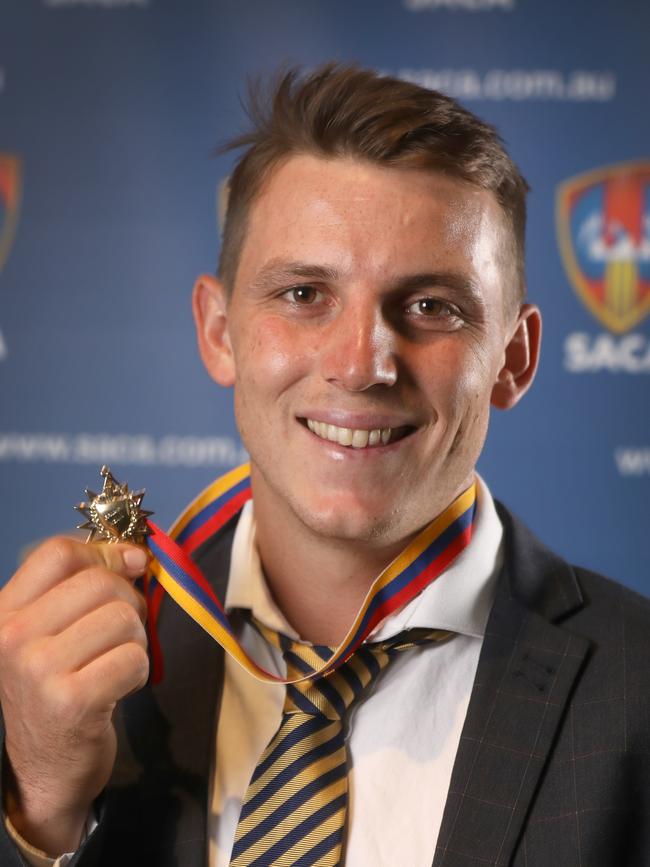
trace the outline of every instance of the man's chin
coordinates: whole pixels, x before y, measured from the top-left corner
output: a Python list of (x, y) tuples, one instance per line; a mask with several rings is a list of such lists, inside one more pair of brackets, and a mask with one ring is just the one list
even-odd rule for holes
[(396, 526), (397, 522), (396, 511), (387, 510), (385, 502), (378, 507), (372, 508), (369, 504), (331, 503), (322, 503), (299, 507), (295, 510), (299, 518), (306, 528), (314, 534), (324, 539), (337, 540), (344, 542), (375, 543), (380, 539), (392, 544), (399, 532)]
[(409, 528), (401, 526), (404, 522), (404, 511), (389, 493), (387, 485), (361, 488), (352, 484), (334, 486), (326, 480), (315, 476), (277, 480), (264, 474), (253, 462), (252, 469), (254, 499), (258, 515), (258, 503), (270, 522), (284, 519), (290, 522), (294, 520), (313, 536), (325, 540), (376, 544), (379, 539), (382, 544), (395, 545), (403, 536), (409, 536)]

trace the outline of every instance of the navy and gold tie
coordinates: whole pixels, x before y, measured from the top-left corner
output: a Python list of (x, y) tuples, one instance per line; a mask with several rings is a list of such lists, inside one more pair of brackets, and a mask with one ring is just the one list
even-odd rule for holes
[[(444, 640), (452, 634), (445, 631), (416, 629), (384, 642), (362, 645), (344, 664), (328, 675), (288, 686), (280, 726), (259, 760), (248, 787), (242, 807), (230, 863), (231, 867), (336, 867), (341, 863), (347, 803), (347, 761), (344, 736), (344, 716), (353, 702), (399, 651), (422, 644)], [(289, 678), (299, 677), (321, 666), (334, 653), (331, 647), (300, 644), (262, 628), (263, 634), (283, 650)]]

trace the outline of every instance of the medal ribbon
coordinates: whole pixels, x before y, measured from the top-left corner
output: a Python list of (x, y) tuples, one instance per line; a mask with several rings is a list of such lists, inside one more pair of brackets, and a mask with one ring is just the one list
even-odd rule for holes
[(351, 628), (340, 646), (322, 667), (302, 677), (286, 679), (270, 672), (258, 665), (240, 645), (230, 621), (217, 597), (191, 555), (199, 546), (222, 527), (251, 497), (249, 465), (245, 464), (216, 480), (195, 499), (166, 534), (151, 521), (147, 522), (151, 532), (146, 541), (155, 559), (150, 567), (151, 576), (145, 589), (148, 597), (150, 634), (153, 662), (152, 681), (157, 682), (162, 677), (162, 661), (155, 628), (161, 602), (165, 591), (246, 670), (260, 681), (287, 684), (319, 677), (332, 671), (349, 658), (381, 620), (410, 601), (445, 570), (470, 542), (476, 505), (476, 487), (475, 482), (416, 537), (374, 581)]

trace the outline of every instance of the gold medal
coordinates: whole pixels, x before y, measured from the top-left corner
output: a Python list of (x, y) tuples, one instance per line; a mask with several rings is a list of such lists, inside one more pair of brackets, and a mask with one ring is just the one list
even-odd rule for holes
[(145, 494), (144, 490), (130, 491), (127, 483), (120, 484), (112, 474), (108, 466), (104, 465), (100, 471), (104, 481), (102, 491), (98, 494), (87, 488), (86, 492), (89, 502), (80, 504), (74, 507), (87, 519), (85, 523), (77, 525), (79, 529), (86, 529), (90, 531), (86, 541), (90, 542), (96, 538), (100, 541), (109, 543), (126, 542), (141, 544), (149, 533), (146, 520), (153, 512), (141, 509), (140, 505)]

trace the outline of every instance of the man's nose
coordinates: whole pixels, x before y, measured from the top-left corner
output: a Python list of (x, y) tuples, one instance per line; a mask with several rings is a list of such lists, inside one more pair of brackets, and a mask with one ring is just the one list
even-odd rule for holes
[(329, 382), (349, 391), (363, 391), (377, 385), (393, 386), (398, 375), (395, 340), (396, 336), (379, 310), (364, 310), (353, 306), (342, 311), (330, 325), (322, 347), (321, 359), (323, 376)]

